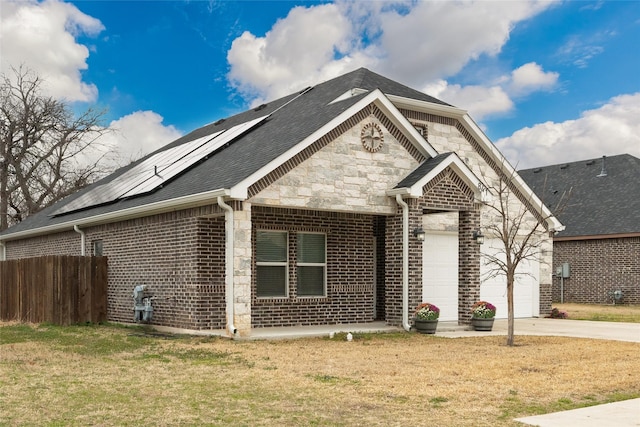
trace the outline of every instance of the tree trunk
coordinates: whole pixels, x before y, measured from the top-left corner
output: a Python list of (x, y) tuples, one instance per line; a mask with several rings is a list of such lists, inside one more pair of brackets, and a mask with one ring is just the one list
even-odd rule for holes
[(8, 199), (8, 193), (7, 189), (8, 185), (8, 166), (7, 145), (3, 138), (0, 142), (0, 231), (3, 231), (8, 228), (8, 208), (9, 204)]
[(507, 288), (508, 310), (508, 321), (507, 346), (514, 346), (514, 304), (513, 300), (514, 288), (514, 278), (508, 275), (507, 280)]

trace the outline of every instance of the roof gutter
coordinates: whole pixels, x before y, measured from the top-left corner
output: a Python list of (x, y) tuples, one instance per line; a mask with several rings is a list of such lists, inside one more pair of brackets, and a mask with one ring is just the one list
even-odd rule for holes
[(86, 236), (85, 232), (80, 229), (77, 225), (73, 225), (75, 226), (73, 228), (75, 232), (80, 234), (81, 238), (81, 252), (80, 250), (81, 256), (85, 256), (85, 250)]
[(2, 235), (0, 235), (0, 241), (5, 241), (14, 240), (46, 234), (65, 231), (76, 226), (89, 226), (119, 221), (141, 217), (200, 205), (211, 202), (211, 200), (218, 196), (230, 196), (230, 189), (217, 189), (211, 191), (200, 193), (124, 209), (65, 222), (59, 224)]
[(553, 242), (572, 241), (593, 240), (616, 239), (640, 237), (640, 232), (633, 232), (629, 233), (608, 234), (590, 235), (559, 236), (553, 236)]
[(225, 210), (225, 294), (226, 304), (227, 326), (227, 330), (230, 335), (235, 336), (237, 331), (234, 325), (234, 302), (235, 298), (234, 291), (234, 212), (232, 207), (225, 202), (222, 196), (217, 196), (217, 202), (220, 207)]
[(402, 318), (402, 325), (405, 331), (409, 332), (411, 328), (408, 319), (408, 300), (409, 270), (408, 272), (409, 264), (409, 212), (408, 205), (402, 198), (401, 194), (396, 194), (396, 202), (402, 207), (403, 221), (403, 230), (402, 241), (403, 253), (402, 260), (403, 264), (402, 283), (402, 311), (403, 309)]

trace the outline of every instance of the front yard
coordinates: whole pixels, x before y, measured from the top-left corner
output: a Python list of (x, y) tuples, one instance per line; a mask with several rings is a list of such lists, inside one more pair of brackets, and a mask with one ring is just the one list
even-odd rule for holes
[(276, 341), (229, 341), (224, 339), (160, 336), (146, 333), (144, 329), (108, 325), (67, 327), (0, 324), (0, 425), (99, 425), (103, 426), (140, 425), (261, 425), (394, 426), (398, 425), (463, 426), (516, 426), (513, 418), (640, 396), (640, 344), (634, 343), (551, 337), (517, 337), (515, 347), (504, 346), (505, 336), (453, 339), (404, 333), (357, 336), (349, 343), (343, 337)]
[(623, 322), (640, 323), (640, 305), (603, 305), (587, 304), (567, 303), (563, 304), (555, 303), (552, 306), (568, 314), (567, 318), (575, 320), (607, 321), (614, 322)]

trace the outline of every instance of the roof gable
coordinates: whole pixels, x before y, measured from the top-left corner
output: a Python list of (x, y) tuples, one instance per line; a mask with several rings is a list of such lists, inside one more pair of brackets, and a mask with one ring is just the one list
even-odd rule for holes
[(420, 134), (379, 89), (377, 89), (360, 97), (358, 101), (301, 141), (275, 159), (256, 171), (231, 189), (232, 198), (247, 199), (249, 187), (257, 182), (287, 162), (332, 131), (338, 128), (359, 113), (374, 114), (373, 107), (380, 112), (398, 132), (402, 133), (414, 148), (425, 158), (435, 157), (438, 153)]
[(444, 153), (429, 159), (428, 159), (421, 164), (392, 190), (388, 192), (389, 195), (404, 194), (414, 198), (423, 196), (423, 188), (446, 169), (451, 168), (456, 174), (474, 193), (475, 200), (480, 200), (481, 196), (481, 192), (479, 186), (481, 181), (455, 153)]

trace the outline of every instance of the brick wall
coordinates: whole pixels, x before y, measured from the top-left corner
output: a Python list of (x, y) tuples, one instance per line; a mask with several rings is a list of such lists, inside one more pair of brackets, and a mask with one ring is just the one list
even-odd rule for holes
[[(479, 279), (480, 265), (480, 254), (478, 245), (472, 240), (472, 231), (478, 229), (480, 222), (479, 208), (473, 202), (474, 196), (472, 190), (448, 168), (428, 183), (423, 189), (424, 194), (421, 198), (405, 200), (409, 206), (409, 231), (422, 226), (424, 213), (442, 210), (459, 211), (459, 321), (465, 321), (470, 318), (469, 311), (472, 304), (478, 300), (480, 287)], [(402, 211), (399, 206), (397, 215), (387, 218), (386, 239), (386, 308), (387, 324), (402, 324)], [(415, 308), (422, 300), (422, 244), (410, 234), (409, 241), (409, 314), (410, 322)]]
[(73, 255), (77, 256), (81, 255), (81, 238), (80, 234), (73, 231), (69, 231), (60, 233), (28, 239), (6, 242), (6, 251), (7, 259), (16, 259), (42, 256), (47, 255)]
[[(137, 285), (147, 285), (149, 294), (154, 297), (153, 324), (191, 329), (213, 329), (224, 328), (226, 319), (224, 285), (224, 217), (202, 217), (198, 215), (219, 215), (217, 206), (209, 206), (97, 226), (82, 228), (86, 235), (86, 255), (91, 254), (93, 240), (101, 240), (103, 245), (103, 255), (109, 257), (108, 286), (108, 317), (110, 321), (133, 322), (133, 288)], [(7, 258), (20, 258), (51, 254), (80, 254), (80, 234), (73, 232), (64, 232), (51, 235), (7, 243)]]
[[(253, 232), (258, 229), (280, 230), (289, 232), (289, 295), (285, 298), (256, 298), (255, 263), (252, 278), (252, 327), (283, 326), (369, 322), (374, 320), (374, 271), (375, 261), (374, 252), (374, 216), (369, 215), (287, 209), (281, 209), (253, 206), (252, 211)], [(295, 260), (296, 260), (296, 232), (326, 232), (327, 256), (327, 297), (297, 297)]]
[[(574, 241), (555, 241), (553, 259), (554, 273), (565, 261), (570, 264), (570, 278), (564, 279), (564, 302), (603, 304), (611, 304), (613, 300), (610, 293), (620, 289), (623, 293), (622, 304), (640, 304), (640, 237), (607, 239)], [(560, 277), (553, 277), (553, 302), (560, 302)]]

